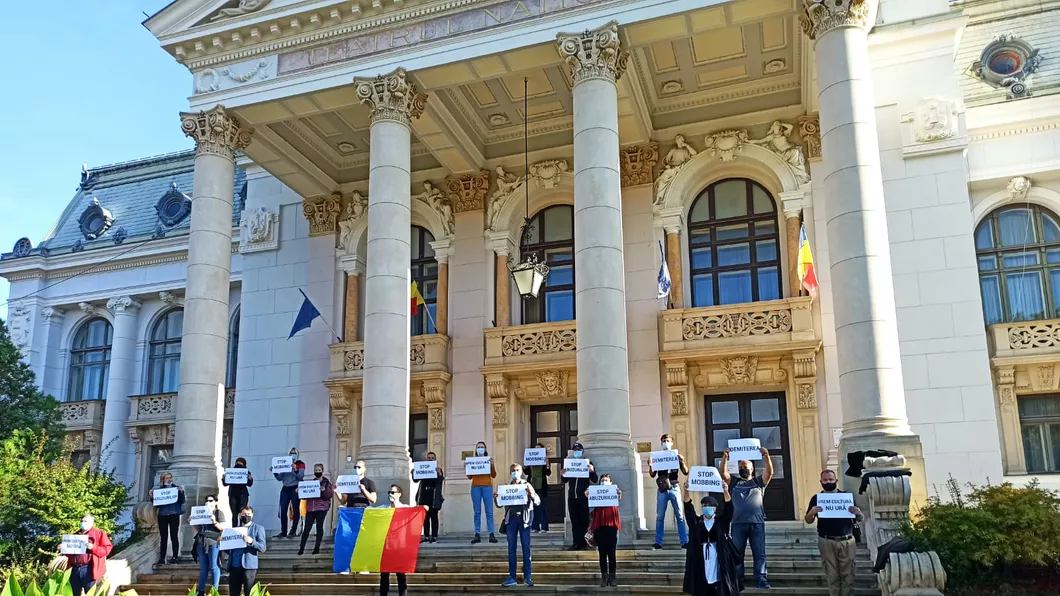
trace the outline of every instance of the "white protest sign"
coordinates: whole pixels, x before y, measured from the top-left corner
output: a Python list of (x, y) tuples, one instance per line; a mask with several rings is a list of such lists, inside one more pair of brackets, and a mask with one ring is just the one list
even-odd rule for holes
[(219, 550), (231, 550), (247, 547), (244, 537), (246, 536), (246, 527), (238, 527), (236, 528), (225, 528), (222, 532), (219, 542)]
[(570, 478), (590, 478), (589, 465), (589, 460), (587, 459), (565, 458), (563, 464), (565, 471), (565, 477)]
[(200, 525), (209, 525), (213, 523), (212, 514), (207, 506), (192, 506), (189, 518), (189, 525), (195, 526)]
[(613, 485), (607, 486), (590, 486), (588, 489), (589, 493), (588, 500), (590, 508), (601, 507), (619, 506), (618, 487)]
[(175, 487), (169, 488), (157, 488), (153, 489), (153, 506), (159, 506), (176, 503), (179, 495), (179, 489)]
[(505, 507), (505, 506), (524, 505), (528, 503), (528, 492), (526, 484), (513, 485), (509, 484), (507, 485), (501, 485), (496, 488), (498, 493), (497, 500), (498, 506)]
[(650, 453), (652, 469), (657, 472), (664, 471), (679, 470), (680, 466), (678, 450), (664, 450), (662, 451), (654, 451)]
[(547, 465), (547, 457), (545, 448), (528, 448), (524, 450), (524, 466), (543, 466)]
[(274, 473), (284, 473), (292, 471), (293, 463), (293, 457), (289, 456), (284, 456), (280, 457), (274, 457), (272, 461), (271, 471)]
[(730, 460), (734, 461), (747, 460), (762, 460), (760, 440), (756, 438), (748, 439), (732, 439), (728, 440), (728, 446), (730, 453)]
[(246, 485), (248, 482), (248, 475), (249, 471), (245, 468), (225, 468), (224, 480), (226, 484), (233, 485)]
[(465, 459), (465, 467), (466, 475), (472, 476), (477, 475), (489, 475), (491, 472), (491, 468), (490, 457), (486, 456), (479, 457), (469, 457)]
[(311, 481), (303, 481), (299, 482), (298, 489), (299, 499), (319, 498), (321, 494), (321, 482), (317, 480), (313, 480)]
[(360, 483), (361, 481), (359, 476), (355, 474), (353, 475), (341, 475), (337, 477), (336, 484), (336, 491), (341, 494), (357, 494), (361, 492)]
[(717, 468), (705, 466), (693, 466), (690, 470), (688, 485), (689, 491), (723, 493), (723, 481)]
[(60, 553), (65, 555), (78, 554), (86, 554), (89, 538), (87, 534), (68, 534), (62, 536), (62, 540), (61, 544)]
[(855, 518), (854, 514), (849, 512), (849, 508), (854, 506), (854, 499), (852, 493), (836, 492), (838, 493), (819, 493), (816, 495), (817, 499), (817, 506), (823, 509), (818, 515), (818, 518)]
[(438, 461), (420, 461), (413, 464), (413, 477), (416, 480), (431, 479), (436, 479), (437, 477)]

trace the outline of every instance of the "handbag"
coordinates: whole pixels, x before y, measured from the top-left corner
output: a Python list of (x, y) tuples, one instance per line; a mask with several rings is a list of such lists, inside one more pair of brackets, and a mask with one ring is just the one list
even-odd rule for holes
[(592, 528), (593, 515), (595, 514), (595, 510), (590, 513), (590, 529), (586, 531), (584, 538), (586, 544), (590, 547), (595, 547), (595, 537)]

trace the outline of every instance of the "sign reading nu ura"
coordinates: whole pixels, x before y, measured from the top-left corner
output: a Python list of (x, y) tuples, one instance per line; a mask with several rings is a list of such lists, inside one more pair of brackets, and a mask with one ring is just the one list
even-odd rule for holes
[(284, 74), (360, 58), (394, 49), (407, 47), (422, 43), (488, 29), (601, 2), (607, 0), (510, 0), (481, 8), (476, 8), (422, 21), (406, 26), (398, 26), (367, 34), (348, 38), (313, 48), (279, 54), (277, 74)]

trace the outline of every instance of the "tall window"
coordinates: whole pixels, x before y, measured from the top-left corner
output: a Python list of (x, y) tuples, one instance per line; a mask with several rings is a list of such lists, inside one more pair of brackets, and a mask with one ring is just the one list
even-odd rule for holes
[(781, 271), (776, 206), (768, 191), (753, 181), (742, 179), (730, 179), (711, 184), (692, 204), (688, 223), (693, 307), (699, 307), (780, 299)]
[(151, 334), (150, 347), (148, 383), (148, 394), (154, 394), (176, 392), (179, 385), (179, 374), (181, 342), (183, 323), (183, 309), (175, 309), (168, 312), (156, 322)]
[[(550, 270), (537, 298), (523, 300), (522, 323), (527, 324), (571, 320), (575, 319), (575, 300), (573, 207), (569, 205), (556, 205), (542, 210), (531, 219), (531, 233), (521, 247), (522, 255), (536, 254), (539, 261), (547, 264)], [(508, 272), (498, 272), (503, 276)]]
[(428, 414), (410, 414), (409, 439), (409, 443), (410, 457), (415, 461), (425, 461), (428, 448)]
[(143, 498), (147, 498), (147, 494), (150, 489), (159, 486), (161, 474), (169, 470), (172, 463), (173, 449), (173, 445), (168, 444), (166, 445), (158, 445), (150, 447), (150, 457), (148, 466), (150, 478), (150, 484), (142, 488), (143, 494)]
[(977, 228), (975, 238), (981, 290), (986, 324), (1035, 320), (1060, 317), (1060, 226), (1052, 213), (1037, 206), (1006, 207), (992, 212)]
[(1021, 397), (1018, 402), (1027, 473), (1060, 473), (1060, 395), (1039, 397)]
[[(418, 226), (411, 226), (411, 279), (417, 283), (419, 291), (426, 304), (419, 307), (417, 315), (412, 318), (411, 325), (411, 335), (434, 334), (435, 328), (438, 272), (438, 264), (435, 258), (435, 252), (429, 243), (435, 240), (431, 233), (425, 229)], [(427, 316), (427, 311), (431, 313)]]
[(239, 329), (240, 317), (240, 311), (237, 310), (233, 319), (229, 335), (228, 354), (226, 377), (226, 387), (233, 388), (236, 386), (236, 372), (238, 360)]
[(67, 401), (96, 400), (105, 399), (106, 395), (113, 334), (111, 323), (101, 318), (95, 318), (83, 324), (75, 335), (71, 351), (70, 369)]

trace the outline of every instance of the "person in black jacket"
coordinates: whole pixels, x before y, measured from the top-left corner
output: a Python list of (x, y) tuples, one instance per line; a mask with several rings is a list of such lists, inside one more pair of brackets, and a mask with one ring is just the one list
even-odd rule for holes
[[(589, 478), (566, 478), (566, 469), (561, 470), (561, 474), (567, 487), (567, 499), (573, 534), (573, 544), (569, 550), (573, 551), (589, 549), (585, 536), (590, 524), (590, 517), (588, 499), (586, 492), (590, 484), (595, 484), (599, 479), (593, 464), (589, 461)], [(576, 459), (583, 458), (584, 448), (579, 442), (572, 445), (571, 456)]]
[[(437, 466), (437, 479), (420, 479), (415, 500), (416, 505), (424, 507), (426, 511), (426, 515), (421, 542), (436, 542), (439, 528), (439, 513), (444, 500), (443, 493), (444, 474), (442, 468)], [(436, 454), (429, 451), (426, 455), (427, 461), (436, 461)]]
[[(222, 475), (222, 484), (228, 488), (228, 498), (230, 507), (230, 511), (235, 517), (245, 507), (249, 504), (249, 493), (248, 488), (252, 486), (254, 482), (253, 474), (247, 471), (247, 484), (237, 484), (229, 485), (224, 479), (224, 475)], [(235, 461), (234, 468), (247, 468), (247, 463), (244, 457), (238, 457)]]
[(729, 536), (729, 525), (732, 515), (731, 498), (725, 485), (724, 500), (720, 505), (713, 496), (704, 496), (701, 500), (703, 515), (697, 515), (686, 481), (684, 511), (685, 517), (688, 521), (689, 539), (686, 557), (683, 592), (695, 596), (736, 596), (743, 590), (742, 580), (736, 572), (737, 551)]
[[(551, 466), (547, 460), (544, 466), (526, 466), (526, 472), (528, 481), (540, 497), (540, 505), (534, 508), (533, 518), (530, 525), (532, 533), (547, 533), (549, 528), (547, 502), (549, 483), (548, 478), (552, 475)], [(535, 448), (544, 449), (544, 445), (540, 442), (535, 445)]]

